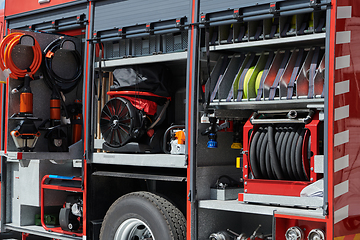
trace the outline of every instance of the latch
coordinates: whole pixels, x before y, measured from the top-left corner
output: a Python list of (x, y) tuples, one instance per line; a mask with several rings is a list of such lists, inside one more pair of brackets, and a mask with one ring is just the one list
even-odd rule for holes
[(154, 30), (154, 28), (152, 23), (147, 23), (146, 25), (145, 32), (152, 34), (153, 34)]
[(278, 2), (272, 2), (271, 4), (270, 2), (270, 7), (269, 12), (275, 16), (275, 15), (279, 15), (279, 6)]
[(235, 8), (233, 12), (233, 18), (240, 22), (242, 21), (241, 12), (239, 11), (242, 11), (238, 8)]
[(207, 20), (207, 15), (203, 13), (200, 15), (200, 22), (202, 23), (206, 23), (208, 19)]
[(310, 0), (310, 7), (315, 8), (319, 8), (319, 6), (321, 2), (321, 0)]
[(118, 31), (118, 36), (122, 38), (126, 38), (126, 32), (125, 28), (119, 28)]
[(178, 28), (182, 28), (185, 22), (185, 18), (183, 17), (181, 18), (177, 18), (176, 20), (175, 27)]

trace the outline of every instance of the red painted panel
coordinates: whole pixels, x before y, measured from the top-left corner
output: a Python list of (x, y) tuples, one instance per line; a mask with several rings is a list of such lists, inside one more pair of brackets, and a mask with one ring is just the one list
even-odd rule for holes
[[(360, 71), (360, 2), (356, 0), (337, 0), (338, 10), (339, 13), (339, 7), (344, 7), (351, 6), (351, 17), (338, 19), (336, 21), (336, 33), (347, 31), (351, 31), (351, 41), (347, 43), (336, 44), (335, 49), (335, 60), (337, 57), (338, 63), (345, 63), (344, 59), (338, 57), (350, 56), (350, 66), (338, 69), (336, 69), (334, 74), (335, 84), (350, 80), (349, 92), (340, 94), (334, 96), (334, 110), (335, 114), (334, 125), (334, 139), (336, 142), (336, 135), (348, 131), (349, 140), (344, 143), (334, 147), (333, 157), (336, 165), (336, 160), (340, 159), (345, 156), (348, 156), (348, 166), (335, 172), (333, 181), (334, 185), (334, 216), (337, 220), (337, 211), (343, 208), (345, 215), (345, 219), (334, 224), (334, 237), (344, 236), (353, 234), (360, 233), (360, 146), (359, 142), (360, 128)], [(349, 117), (343, 116), (338, 121), (336, 118), (336, 109), (349, 105)], [(340, 193), (336, 194), (338, 187), (342, 189)]]
[(275, 226), (276, 230), (276, 234), (275, 239), (278, 240), (285, 240), (285, 234), (288, 229), (288, 228), (296, 226), (301, 228), (303, 230), (305, 239), (307, 239), (307, 237), (309, 233), (312, 229), (320, 229), (324, 231), (325, 232), (326, 231), (325, 227), (325, 223), (321, 222), (317, 220), (312, 221), (297, 219), (296, 217), (288, 218), (289, 217), (284, 218), (276, 217), (276, 224)]
[(5, 0), (5, 16), (8, 16), (21, 13), (35, 10), (65, 3), (70, 2), (76, 0), (52, 0), (48, 3), (38, 3), (38, 0), (30, 0), (32, 1), (26, 0), (28, 1), (20, 0)]

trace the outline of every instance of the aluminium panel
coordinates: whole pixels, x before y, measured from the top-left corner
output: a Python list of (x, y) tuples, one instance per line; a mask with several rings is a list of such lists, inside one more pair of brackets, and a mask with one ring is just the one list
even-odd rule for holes
[(15, 0), (8, 1), (6, 0), (6, 2), (5, 15), (8, 16), (16, 14), (18, 14), (26, 12), (33, 11), (41, 9), (44, 9), (62, 4), (70, 2), (77, 2), (80, 0), (48, 0), (48, 2), (44, 1), (37, 0), (33, 1)]
[[(226, 17), (232, 17), (233, 9), (241, 9), (240, 11), (245, 17), (252, 16), (260, 14), (264, 16), (267, 15), (267, 18), (271, 18), (272, 14), (269, 14), (270, 7), (270, 3), (276, 2), (272, 0), (259, 0), (255, 1), (251, 0), (240, 0), (242, 1), (234, 0), (225, 0), (221, 1), (207, 0), (200, 0), (200, 14), (214, 13), (212, 17), (211, 16), (212, 20), (221, 18)], [(281, 10), (288, 10), (282, 14), (286, 15), (290, 15), (297, 14), (301, 12), (304, 12), (304, 8), (309, 8), (305, 12), (311, 11), (308, 0), (280, 0), (276, 1), (279, 5)], [(328, 3), (330, 0), (321, 0), (321, 3)]]
[(99, 31), (122, 27), (131, 26), (138, 24), (142, 24), (156, 22), (160, 20), (165, 20), (174, 19), (186, 16), (190, 13), (190, 0), (184, 0), (180, 1), (174, 0), (169, 0), (165, 1), (161, 0), (152, 0), (151, 3), (140, 0), (125, 1), (112, 0), (95, 2), (94, 25), (94, 31)]
[[(26, 14), (21, 14), (13, 16), (7, 16), (5, 17), (8, 24), (8, 29), (15, 29), (28, 30), (29, 26), (36, 25), (44, 25), (44, 27), (51, 27), (51, 22), (61, 20), (63, 24), (71, 24), (70, 20), (73, 21), (73, 17), (84, 15), (86, 22), (87, 16), (87, 2), (81, 1), (83, 3), (75, 4), (65, 4), (58, 7), (49, 8), (49, 9), (41, 11), (37, 11), (29, 12)], [(67, 23), (67, 19), (70, 21)]]

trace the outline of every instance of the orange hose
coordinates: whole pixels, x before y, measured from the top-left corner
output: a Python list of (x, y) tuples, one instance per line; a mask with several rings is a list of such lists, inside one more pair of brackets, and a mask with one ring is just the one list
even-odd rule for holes
[(40, 67), (42, 59), (42, 52), (39, 43), (35, 39), (35, 44), (32, 48), (34, 53), (33, 61), (29, 68), (30, 72), (26, 69), (21, 69), (17, 67), (14, 63), (12, 59), (11, 54), (15, 46), (19, 43), (20, 39), (24, 34), (22, 33), (11, 33), (2, 40), (0, 44), (0, 67), (3, 71), (8, 68), (11, 72), (10, 77), (16, 79), (21, 78), (28, 74), (32, 77)]

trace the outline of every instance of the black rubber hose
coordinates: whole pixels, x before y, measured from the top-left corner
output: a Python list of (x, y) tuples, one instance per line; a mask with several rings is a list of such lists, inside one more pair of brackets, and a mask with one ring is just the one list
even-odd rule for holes
[(267, 175), (268, 173), (268, 178), (272, 180), (275, 180), (276, 178), (275, 173), (274, 175), (273, 170), (271, 164), (270, 156), (269, 145), (269, 141), (267, 141), (265, 156), (265, 164)]
[(284, 137), (288, 129), (288, 128), (284, 126), (279, 128), (279, 131), (281, 131), (278, 139), (276, 143), (276, 149), (278, 157), (280, 161), (280, 166), (281, 164), (282, 169), (285, 179), (289, 179), (288, 173), (287, 172), (285, 156), (285, 150), (286, 148), (284, 146), (284, 152), (282, 155), (281, 148), (282, 150), (282, 145)]
[(276, 151), (279, 158), (280, 158), (281, 143), (283, 138), (285, 134), (285, 129), (284, 127), (280, 127), (276, 130), (280, 133), (279, 136), (278, 140), (276, 142)]
[(308, 180), (308, 178), (306, 174), (303, 162), (303, 157), (302, 150), (303, 146), (304, 138), (306, 131), (306, 129), (302, 129), (301, 133), (298, 140), (296, 147), (296, 168), (301, 180), (306, 181), (304, 180)]
[[(284, 129), (281, 127), (275, 127), (275, 146), (276, 144), (275, 148), (276, 154), (278, 158), (279, 161), (280, 159), (280, 155), (277, 151), (277, 143), (278, 143), (281, 132)], [(275, 174), (275, 171), (274, 166), (272, 166), (273, 174)]]
[(289, 177), (289, 180), (293, 180), (294, 178), (291, 167), (290, 150), (288, 152), (288, 145), (290, 146), (289, 141), (290, 136), (292, 140), (293, 136), (291, 136), (293, 131), (293, 129), (292, 127), (288, 127), (288, 129), (285, 134), (282, 144), (281, 149), (281, 162), (284, 161), (286, 162), (286, 167), (287, 173)]
[(296, 131), (295, 125), (294, 127), (290, 128), (289, 132), (289, 136), (286, 140), (282, 140), (286, 143), (285, 157), (286, 159), (286, 167), (288, 174), (290, 178), (290, 180), (296, 180), (296, 179), (291, 166), (291, 147), (292, 141), (294, 138)]
[(258, 141), (256, 145), (256, 158), (258, 161), (258, 162), (260, 166), (259, 160), (260, 162), (260, 158), (261, 146), (262, 142), (265, 136), (265, 133), (263, 127), (259, 127), (260, 135)]
[(291, 127), (287, 127), (284, 132), (285, 132), (283, 139), (281, 143), (280, 152), (280, 161), (284, 170), (284, 173), (285, 171), (287, 175), (287, 179), (290, 180), (291, 178), (289, 174), (289, 169), (288, 165), (286, 161), (287, 161), (286, 156), (286, 147), (288, 139), (289, 139), (290, 133), (292, 129)]
[(291, 167), (296, 180), (301, 180), (301, 178), (299, 174), (298, 173), (296, 165), (296, 146), (299, 139), (300, 135), (302, 131), (302, 128), (298, 128), (298, 129), (295, 134), (293, 140), (291, 144)]
[(250, 166), (255, 179), (262, 178), (262, 176), (261, 172), (259, 168), (257, 156), (256, 151), (257, 142), (258, 142), (261, 131), (259, 128), (254, 134), (254, 135), (250, 144), (250, 156), (249, 154), (250, 160)]
[(276, 179), (282, 180), (285, 179), (284, 174), (283, 174), (279, 159), (278, 158), (276, 151), (275, 136), (274, 131), (274, 127), (273, 125), (269, 125), (268, 130), (268, 146), (270, 155), (271, 165), (274, 169), (275, 171)]
[[(279, 130), (276, 126), (275, 131), (275, 146), (279, 138), (280, 134)], [(270, 161), (272, 173), (274, 175), (275, 179), (277, 179), (276, 176), (275, 169), (273, 165), (272, 163), (271, 165), (271, 159)], [(278, 154), (278, 158), (279, 160), (279, 156)], [(275, 150), (276, 152), (276, 149)]]
[(263, 140), (261, 144), (260, 153), (260, 167), (263, 177), (263, 178), (268, 179), (269, 177), (267, 173), (266, 164), (266, 152), (268, 139), (267, 136), (267, 132), (265, 129), (263, 133), (262, 133), (264, 136)]

